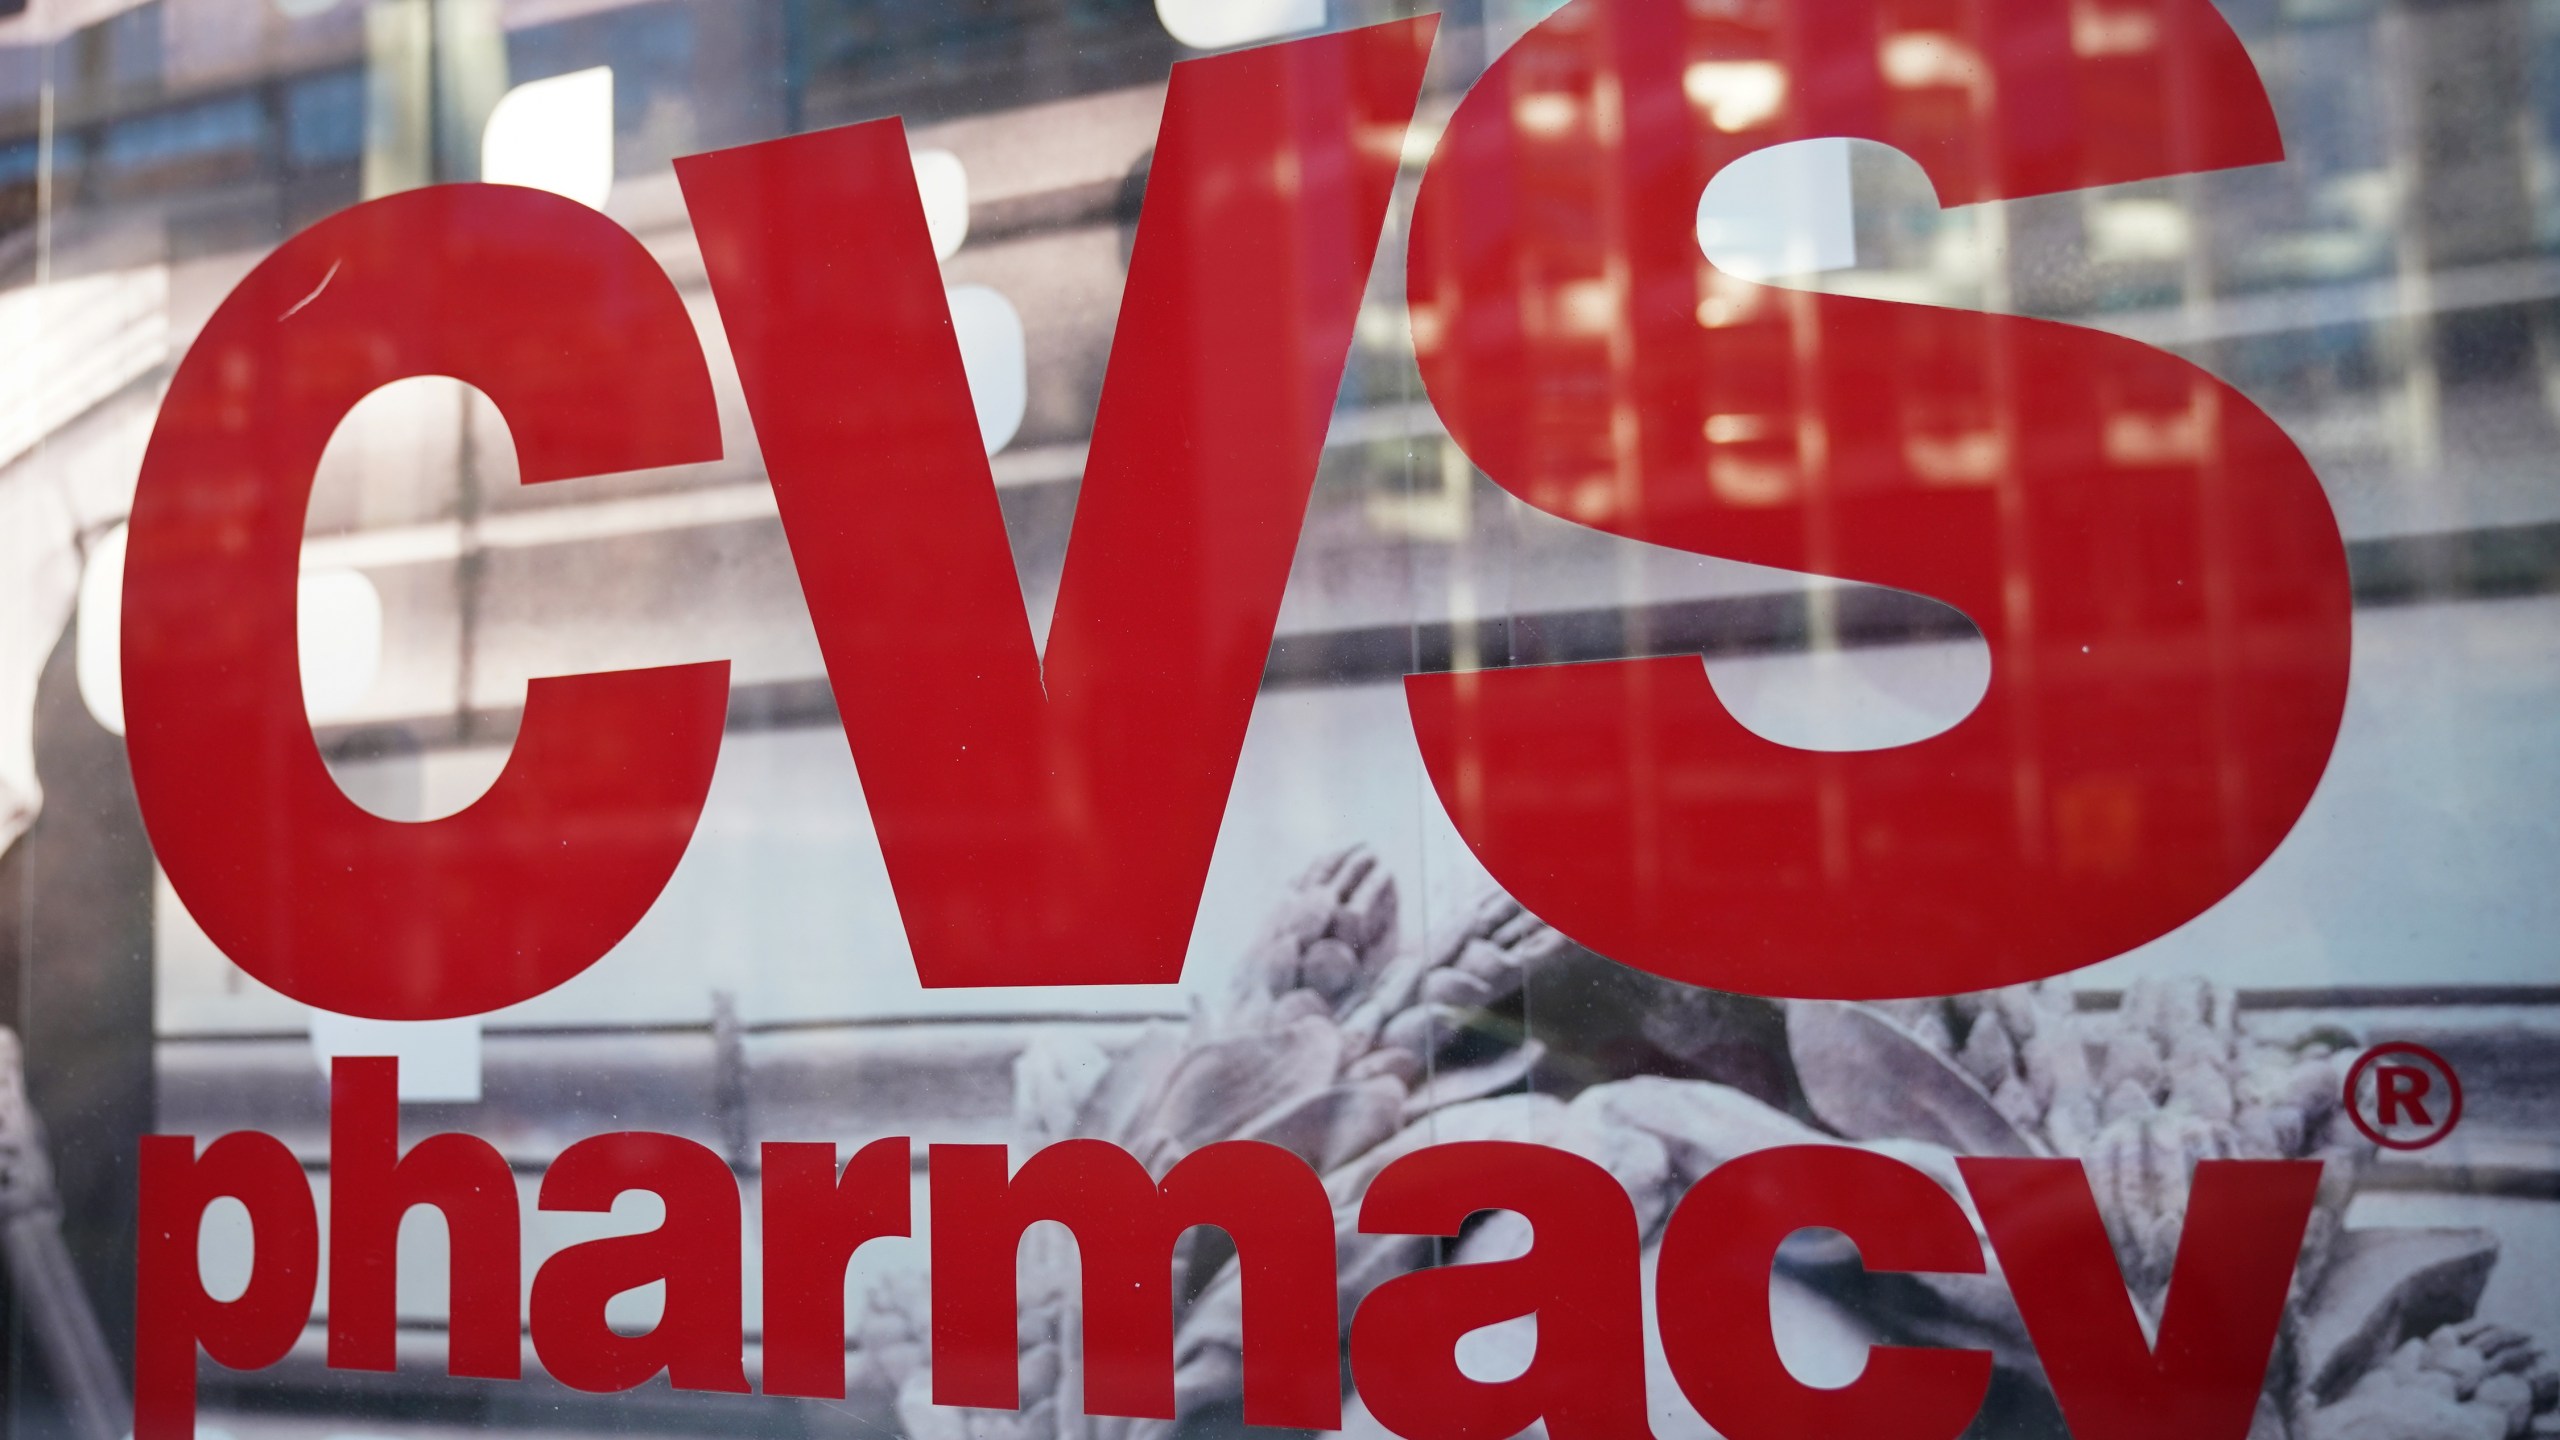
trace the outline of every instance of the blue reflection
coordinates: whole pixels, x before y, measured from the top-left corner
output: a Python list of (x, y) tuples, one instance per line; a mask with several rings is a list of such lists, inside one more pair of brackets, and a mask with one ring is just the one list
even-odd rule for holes
[(255, 151), (263, 146), (266, 136), (266, 115), (254, 96), (240, 95), (118, 121), (106, 128), (103, 147), (104, 164), (111, 172), (133, 172), (160, 168), (225, 154)]

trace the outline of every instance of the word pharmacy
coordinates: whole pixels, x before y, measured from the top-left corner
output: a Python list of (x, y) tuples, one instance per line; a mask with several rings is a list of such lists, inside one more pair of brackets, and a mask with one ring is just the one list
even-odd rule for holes
[[(1243, 1417), (1248, 1424), (1333, 1430), (1342, 1423), (1341, 1356), (1372, 1416), (1405, 1437), (1506, 1436), (1539, 1422), (1558, 1440), (1620, 1440), (1648, 1435), (1640, 1230), (1628, 1192), (1599, 1163), (1561, 1148), (1496, 1140), (1427, 1145), (1387, 1164), (1358, 1196), (1335, 1195), (1295, 1153), (1264, 1141), (1218, 1141), (1184, 1156), (1158, 1181), (1123, 1148), (1078, 1138), (1043, 1148), (1015, 1168), (1004, 1145), (933, 1145), (928, 1156), (933, 1402), (1008, 1409), (1018, 1405), (1017, 1246), (1030, 1225), (1062, 1221), (1079, 1252), (1088, 1414), (1174, 1418), (1173, 1250), (1187, 1230), (1213, 1226), (1233, 1249), (1242, 1319)], [(1806, 1228), (1840, 1232), (1872, 1271), (1982, 1275), (1995, 1258), (2068, 1423), (2085, 1440), (2240, 1440), (2248, 1434), (2320, 1179), (2318, 1161), (2201, 1161), (2156, 1337), (2146, 1337), (2079, 1160), (1969, 1157), (1957, 1163), (1974, 1214), (1940, 1178), (1869, 1149), (1799, 1144), (1756, 1152), (1716, 1166), (1677, 1203), (1658, 1246), (1655, 1326), (1673, 1376), (1699, 1413), (1731, 1440), (1795, 1440), (1808, 1435), (1954, 1440), (1982, 1406), (1995, 1359), (1988, 1350), (1877, 1346), (1848, 1385), (1816, 1388), (1790, 1373), (1773, 1331), (1769, 1280), (1781, 1243)], [(747, 1392), (740, 1187), (728, 1160), (676, 1135), (625, 1131), (571, 1144), (541, 1178), (542, 1211), (607, 1212), (626, 1190), (654, 1191), (666, 1212), (655, 1230), (570, 1244), (543, 1262), (529, 1286), (531, 1347), (550, 1376), (579, 1391), (620, 1392), (664, 1373), (676, 1389)], [(166, 1135), (143, 1142), (136, 1440), (184, 1440), (193, 1434), (197, 1350), (238, 1369), (276, 1364), (304, 1334), (316, 1301), (321, 1226), (302, 1163), (278, 1138), (240, 1131), (204, 1146)], [(451, 1240), (450, 1372), (519, 1379), (525, 1319), (518, 1196), (508, 1162), (483, 1138), (447, 1132), (399, 1151), (396, 1061), (346, 1057), (334, 1062), (329, 1166), (327, 1361), (333, 1369), (393, 1369), (397, 1233), (412, 1206), (440, 1209)], [(761, 1388), (767, 1395), (840, 1398), (846, 1393), (845, 1269), (862, 1245), (912, 1234), (909, 1140), (868, 1143), (841, 1165), (831, 1143), (765, 1143), (761, 1155)], [(1359, 1294), (1336, 1289), (1337, 1232), (1454, 1237), (1483, 1211), (1515, 1212), (1535, 1234), (1525, 1255), (1401, 1274)], [(199, 1277), (199, 1232), (209, 1204), (227, 1196), (247, 1207), (255, 1234), (251, 1275), (238, 1296), (216, 1300)], [(1470, 1379), (1456, 1357), (1462, 1334), (1529, 1315), (1540, 1337), (1527, 1371), (1505, 1381)], [(655, 1283), (665, 1286), (663, 1318), (636, 1337), (607, 1323), (608, 1299)]]

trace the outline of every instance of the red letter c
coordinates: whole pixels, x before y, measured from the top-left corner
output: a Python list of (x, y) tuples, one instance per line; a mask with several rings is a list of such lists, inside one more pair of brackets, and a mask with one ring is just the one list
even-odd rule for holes
[(209, 937), (248, 972), (291, 997), (339, 1013), (406, 1021), (480, 1013), (546, 992), (599, 959), (646, 912), (689, 842), (716, 760), (728, 688), (725, 662), (533, 680), (516, 748), (495, 787), (461, 814), (425, 824), (388, 821), (363, 811), (333, 783), (299, 703), (296, 606), (300, 543), (312, 481), (331, 432), (361, 397), (394, 380), (451, 375), (487, 393), (510, 422), (525, 483), (717, 459), (721, 445), (707, 367), (677, 291), (637, 241), (595, 211), (538, 191), (455, 185), (382, 198), (327, 219), (278, 248), (231, 293), (179, 366), (145, 459), (131, 520), (122, 644), (129, 753), (145, 823), (172, 884)]
[(1988, 1351), (1880, 1346), (1871, 1349), (1860, 1377), (1840, 1388), (1815, 1387), (1793, 1377), (1776, 1345), (1770, 1310), (1771, 1270), (1781, 1242), (1800, 1228), (1831, 1228), (1850, 1236), (1870, 1270), (1981, 1273), (1984, 1259), (1969, 1220), (1956, 1200), (1923, 1172), (1879, 1154), (1843, 1147), (1805, 1144), (1750, 1153), (1715, 1168), (1685, 1195), (1666, 1228), (1658, 1256), (1658, 1324), (1665, 1357), (1679, 1386), (1711, 1427), (1734, 1440), (1777, 1440), (1806, 1435), (1857, 1435), (1872, 1440), (1949, 1440), (1965, 1431), (1984, 1401), (1994, 1362)]

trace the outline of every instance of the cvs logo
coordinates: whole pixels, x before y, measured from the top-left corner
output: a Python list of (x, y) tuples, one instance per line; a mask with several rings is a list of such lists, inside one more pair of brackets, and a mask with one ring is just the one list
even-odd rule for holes
[[(1614, 959), (1684, 981), (1775, 995), (1873, 997), (1979, 989), (2087, 965), (2183, 924), (2250, 874), (2300, 816), (2335, 740), (2348, 668), (2344, 551), (2313, 473), (2268, 417), (2200, 369), (2131, 341), (2043, 321), (1758, 289), (1712, 270), (1691, 238), (1701, 188), (1748, 150), (1812, 136), (1866, 136), (1918, 157), (1948, 202), (1979, 201), (2280, 159), (2273, 117), (2246, 54), (2206, 0), (2130, 0), (2091, 47), (2060, 0), (1955, 7), (1909, 0), (1697, 10), (1676, 0), (1572, 0), (1500, 58), (1457, 109), (1424, 176), (1412, 223), (1409, 287), (1423, 377), (1453, 436), (1495, 480), (1536, 507), (1634, 540), (1932, 594), (1969, 615), (1992, 651), (1990, 693), (1966, 721), (1925, 743), (1860, 755), (1795, 752), (1742, 730), (1690, 657), (1411, 678), (1415, 735), (1449, 815), (1499, 880), (1557, 927)], [(883, 121), (689, 158), (677, 166), (923, 983), (935, 986), (1164, 982), (1177, 979), (1434, 31), (1424, 18), (1184, 63), (1174, 71), (1046, 653), (1032, 642), (898, 121)], [(329, 1011), (403, 1020), (477, 1013), (536, 996), (591, 965), (635, 925), (672, 873), (701, 811), (721, 735), (727, 670), (718, 663), (535, 681), (508, 768), (480, 803), (426, 825), (374, 818), (336, 790), (294, 696), (296, 557), (312, 477), (331, 431), (362, 395), (410, 375), (452, 375), (488, 393), (510, 422), (526, 483), (706, 460), (720, 453), (707, 366), (674, 288), (635, 240), (590, 210), (532, 191), (461, 185), (383, 198), (327, 219), (280, 247), (231, 294), (179, 367), (147, 456), (132, 521), (123, 650), (130, 754), (149, 832), (173, 884), (213, 941), (263, 982)], [(1768, 105), (1724, 105), (1716, 79), (1775, 77)], [(1731, 454), (1714, 421), (1752, 415), (1761, 450)], [(1931, 464), (1953, 434), (1977, 462)]]

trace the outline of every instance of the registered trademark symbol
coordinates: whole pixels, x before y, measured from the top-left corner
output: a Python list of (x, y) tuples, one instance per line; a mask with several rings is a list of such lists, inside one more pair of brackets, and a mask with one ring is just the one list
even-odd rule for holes
[(2432, 1146), (2446, 1138), (2460, 1121), (2464, 1103), (2461, 1083), (2455, 1069), (2438, 1053), (2412, 1042), (2392, 1042), (2371, 1047), (2357, 1059), (2346, 1077), (2343, 1099), (2356, 1128), (2381, 1148), (2414, 1151)]

